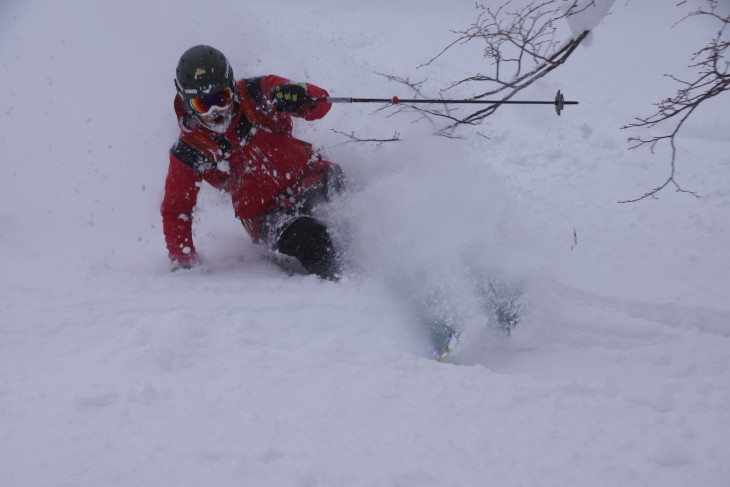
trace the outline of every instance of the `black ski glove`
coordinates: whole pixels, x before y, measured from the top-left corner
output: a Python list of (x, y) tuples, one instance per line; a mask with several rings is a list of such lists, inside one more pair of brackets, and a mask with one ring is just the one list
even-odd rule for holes
[(306, 85), (301, 84), (283, 84), (275, 88), (270, 92), (269, 97), (272, 102), (275, 109), (282, 112), (286, 112), (302, 114), (311, 108), (315, 103), (313, 99), (307, 95)]

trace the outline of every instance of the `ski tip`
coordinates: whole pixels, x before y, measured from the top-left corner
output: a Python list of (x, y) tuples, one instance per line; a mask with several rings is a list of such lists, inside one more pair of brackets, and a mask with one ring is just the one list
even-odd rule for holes
[(454, 333), (437, 358), (437, 361), (441, 363), (451, 363), (452, 355), (453, 352), (458, 345), (459, 335), (458, 333)]

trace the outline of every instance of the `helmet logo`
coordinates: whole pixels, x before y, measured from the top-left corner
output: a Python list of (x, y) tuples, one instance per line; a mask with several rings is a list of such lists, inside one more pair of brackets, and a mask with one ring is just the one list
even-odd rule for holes
[(194, 74), (194, 78), (197, 80), (199, 76), (206, 74), (206, 72), (205, 68), (201, 67), (197, 67)]

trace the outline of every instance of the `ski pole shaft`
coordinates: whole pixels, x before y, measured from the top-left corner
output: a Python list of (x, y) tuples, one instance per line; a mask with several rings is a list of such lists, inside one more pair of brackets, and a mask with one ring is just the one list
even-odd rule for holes
[(395, 105), (403, 103), (408, 104), (433, 104), (437, 103), (446, 104), (520, 104), (543, 105), (554, 105), (558, 116), (565, 105), (577, 105), (579, 101), (565, 101), (562, 93), (558, 91), (554, 101), (500, 100), (485, 100), (463, 99), (401, 99), (396, 96), (389, 98), (364, 98), (334, 97), (316, 98), (315, 101), (322, 101), (330, 103), (389, 103)]

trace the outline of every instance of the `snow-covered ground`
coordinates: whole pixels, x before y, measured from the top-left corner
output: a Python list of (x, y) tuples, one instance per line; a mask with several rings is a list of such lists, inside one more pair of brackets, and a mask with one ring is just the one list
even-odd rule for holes
[[(181, 53), (195, 43), (209, 43), (227, 53), (239, 77), (272, 73), (325, 86), (333, 96), (409, 96), (377, 72), (428, 80), (427, 91), (479, 70), (471, 48), (451, 53), (429, 67), (417, 70), (476, 16), (472, 1), (414, 0), (351, 2), (337, 0), (199, 3), (188, 0), (39, 2), (6, 0), (0, 6), (0, 154), (0, 485), (11, 487), (70, 486), (443, 486), (730, 485), (730, 138), (730, 94), (697, 112), (679, 140), (678, 180), (703, 198), (667, 191), (636, 204), (617, 204), (662, 183), (669, 171), (666, 151), (627, 151), (625, 125), (677, 88), (663, 73), (682, 73), (689, 57), (713, 31), (702, 18), (669, 27), (687, 11), (663, 0), (616, 2), (587, 47), (578, 49), (568, 64), (526, 91), (522, 98), (552, 98), (557, 88), (580, 103), (557, 117), (549, 106), (507, 107), (457, 140), (431, 136), (433, 126), (366, 105), (338, 105), (320, 122), (298, 124), (297, 132), (346, 169), (352, 190), (326, 216), (349, 237), (354, 272), (338, 284), (286, 272), (249, 241), (223, 195), (204, 188), (196, 216), (195, 239), (206, 265), (189, 273), (169, 273), (159, 214), (168, 149), (178, 133), (172, 109), (174, 68)], [(530, 311), (509, 339), (484, 326), (477, 281), (494, 273), (523, 283)], [(433, 361), (422, 316), (448, 312), (469, 330), (467, 348), (450, 365)], [(379, 146), (348, 143), (330, 128), (376, 139), (399, 133), (403, 141)]]

